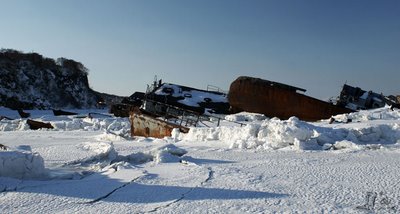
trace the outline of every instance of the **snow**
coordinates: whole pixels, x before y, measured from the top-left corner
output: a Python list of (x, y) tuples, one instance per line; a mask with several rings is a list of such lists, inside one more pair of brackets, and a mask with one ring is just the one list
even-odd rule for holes
[[(207, 128), (203, 127), (190, 129), (188, 134), (182, 134), (178, 137), (180, 140), (193, 141), (221, 141), (226, 143), (231, 148), (241, 148), (261, 150), (288, 148), (296, 150), (321, 150), (329, 148), (324, 144), (329, 144), (333, 145), (345, 140), (353, 142), (365, 148), (371, 147), (371, 144), (382, 144), (389, 147), (396, 144), (397, 140), (400, 139), (400, 129), (398, 121), (386, 120), (385, 124), (381, 119), (382, 124), (374, 124), (375, 120), (370, 116), (351, 115), (347, 116), (342, 115), (337, 117), (351, 117), (358, 118), (369, 117), (372, 121), (370, 125), (352, 124), (348, 125), (344, 124), (327, 124), (327, 122), (317, 124), (313, 124), (302, 121), (295, 117), (284, 121), (274, 118), (261, 121), (259, 120), (246, 119), (251, 122), (242, 127), (223, 126), (214, 128)], [(237, 118), (243, 121), (243, 115), (237, 116), (229, 116), (229, 118)], [(331, 147), (337, 149), (342, 146)], [(377, 112), (371, 112), (372, 115)], [(394, 117), (385, 117), (392, 119)], [(250, 114), (249, 117), (255, 116)]]
[[(92, 109), (86, 110), (81, 110), (73, 109), (69, 111), (78, 113), (78, 116), (54, 116), (52, 111), (41, 110), (32, 110), (24, 111), (31, 114), (30, 120), (31, 119), (43, 122), (50, 122), (54, 129), (51, 130), (57, 131), (64, 130), (64, 131), (81, 130), (93, 131), (100, 130), (107, 130), (117, 132), (121, 132), (121, 134), (127, 134), (123, 132), (130, 128), (130, 124), (128, 118), (114, 118), (110, 115), (107, 114), (107, 110)], [(15, 119), (20, 117), (16, 111), (0, 107), (0, 116), (6, 116), (16, 120), (0, 120), (0, 131), (4, 131), (29, 130), (29, 127), (26, 123), (26, 119)], [(92, 116), (89, 118), (88, 116)]]
[[(204, 92), (199, 90), (192, 90), (182, 91), (181, 87), (177, 85), (166, 83), (165, 82), (162, 86), (157, 89), (154, 93), (158, 95), (170, 95), (174, 97), (179, 97), (184, 99), (177, 101), (188, 106), (200, 107), (199, 103), (205, 102), (207, 99), (213, 102), (221, 102), (226, 103), (228, 102), (226, 96), (220, 94), (216, 94)], [(166, 89), (172, 89), (172, 93), (167, 93), (163, 91)]]
[(38, 153), (34, 153), (25, 151), (0, 151), (0, 171), (2, 176), (11, 177), (20, 179), (35, 178), (40, 178), (46, 176), (46, 171), (44, 165), (44, 161), (42, 157)]
[[(20, 119), (15, 111), (0, 107), (0, 114), (15, 120), (0, 120), (0, 144), (6, 146), (6, 150), (0, 150), (0, 213), (68, 213), (72, 212), (101, 213), (274, 213), (398, 213), (400, 209), (400, 187), (398, 183), (400, 159), (400, 111), (391, 111), (389, 107), (335, 116), (335, 122), (330, 124), (328, 120), (311, 123), (302, 121), (295, 117), (284, 120), (251, 113), (243, 113), (225, 116), (220, 127), (192, 127), (187, 135), (174, 129), (173, 136), (160, 139), (137, 137), (130, 137), (130, 125), (128, 119), (110, 117), (105, 110), (91, 110), (77, 111), (80, 116), (53, 116), (51, 111), (28, 111), (33, 119), (51, 123), (55, 129), (29, 130), (25, 119)], [(81, 117), (96, 112), (92, 118)]]

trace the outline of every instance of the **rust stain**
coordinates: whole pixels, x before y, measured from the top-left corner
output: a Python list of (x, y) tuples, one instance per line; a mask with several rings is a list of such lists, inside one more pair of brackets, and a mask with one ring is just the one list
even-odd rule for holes
[(188, 132), (189, 128), (170, 123), (166, 122), (167, 121), (160, 120), (150, 116), (143, 114), (138, 111), (133, 111), (130, 113), (131, 131), (131, 136), (140, 136), (149, 137), (162, 138), (166, 136), (171, 136), (172, 131), (174, 128), (178, 128), (183, 132)]

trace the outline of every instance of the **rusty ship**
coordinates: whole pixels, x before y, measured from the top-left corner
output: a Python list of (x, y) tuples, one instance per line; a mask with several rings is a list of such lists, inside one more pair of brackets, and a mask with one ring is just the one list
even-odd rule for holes
[(243, 111), (259, 113), (266, 115), (268, 117), (277, 117), (281, 119), (287, 119), (293, 116), (295, 116), (302, 120), (309, 121), (317, 121), (323, 119), (328, 119), (334, 115), (353, 112), (353, 110), (314, 98), (298, 92), (304, 92), (307, 90), (300, 88), (280, 83), (252, 77), (242, 76), (231, 83), (228, 95), (228, 100), (233, 112), (238, 112)]

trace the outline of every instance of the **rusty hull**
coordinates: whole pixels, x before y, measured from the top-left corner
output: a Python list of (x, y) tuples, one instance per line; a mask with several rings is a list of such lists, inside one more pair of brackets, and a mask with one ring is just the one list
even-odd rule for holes
[(47, 123), (39, 121), (32, 120), (28, 119), (27, 122), (28, 126), (29, 124), (30, 129), (35, 130), (41, 129), (42, 128), (53, 129), (54, 127), (49, 123)]
[(282, 84), (273, 82), (257, 78), (247, 77), (240, 77), (233, 82), (232, 82), (228, 96), (229, 103), (234, 111), (244, 111), (264, 114), (269, 117), (277, 117), (281, 119), (287, 119), (293, 116), (295, 116), (302, 120), (309, 121), (315, 121), (323, 119), (329, 119), (331, 116), (339, 114), (353, 112), (349, 109), (343, 108), (296, 92), (302, 89)]
[(130, 114), (131, 132), (131, 136), (142, 136), (147, 137), (162, 138), (167, 136), (171, 136), (171, 133), (174, 128), (179, 128), (181, 132), (187, 133), (189, 130), (189, 128), (170, 123), (166, 122), (167, 121), (160, 120), (148, 115), (142, 113), (138, 111), (131, 111)]

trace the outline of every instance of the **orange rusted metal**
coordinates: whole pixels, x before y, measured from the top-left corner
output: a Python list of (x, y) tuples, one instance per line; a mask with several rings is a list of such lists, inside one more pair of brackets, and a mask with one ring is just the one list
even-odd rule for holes
[(187, 133), (189, 130), (189, 128), (174, 124), (166, 122), (167, 121), (160, 120), (148, 115), (144, 114), (137, 110), (130, 112), (131, 132), (131, 136), (140, 136), (149, 137), (162, 138), (166, 136), (171, 136), (171, 133), (174, 128), (179, 128), (181, 132)]
[(329, 119), (331, 116), (339, 114), (352, 112), (352, 110), (334, 105), (296, 92), (299, 90), (304, 91), (306, 90), (286, 85), (257, 78), (247, 77), (239, 77), (231, 84), (228, 96), (229, 103), (234, 111), (244, 111), (264, 114), (269, 117), (277, 117), (281, 119), (287, 119), (293, 116), (295, 116), (302, 120), (309, 121), (315, 121), (323, 119)]

